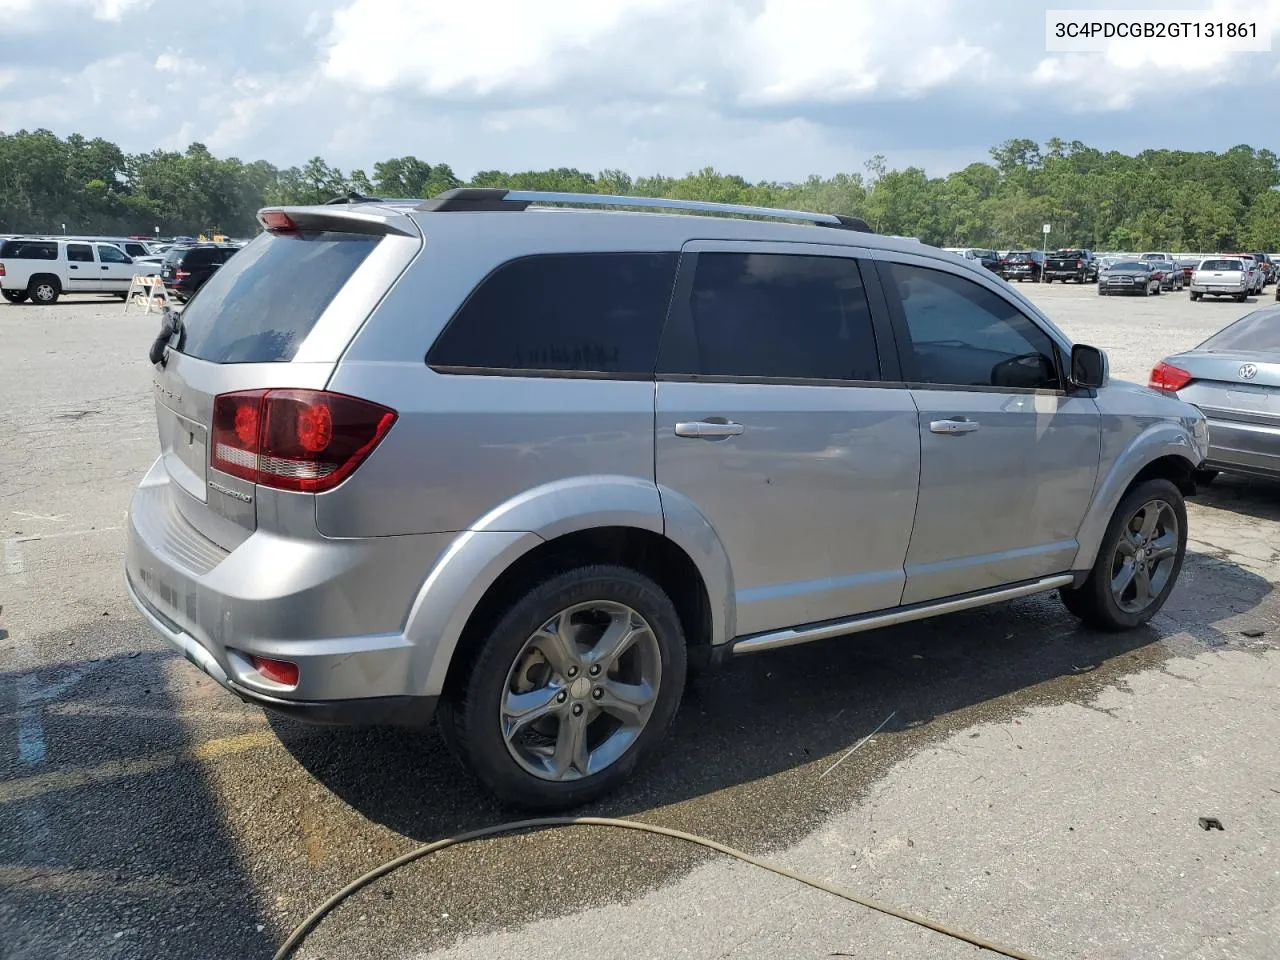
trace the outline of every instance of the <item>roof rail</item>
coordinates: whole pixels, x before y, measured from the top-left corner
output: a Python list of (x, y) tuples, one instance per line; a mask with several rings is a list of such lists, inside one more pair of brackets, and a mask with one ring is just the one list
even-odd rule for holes
[(406, 204), (420, 204), (424, 202), (423, 198), (387, 198), (364, 195), (354, 191), (350, 191), (346, 195), (335, 197), (326, 201), (321, 205), (333, 205), (367, 203)]
[(520, 211), (535, 203), (586, 206), (617, 206), (690, 211), (803, 221), (819, 225), (871, 233), (871, 229), (863, 219), (841, 215), (756, 206), (651, 197), (513, 190), (501, 188), (456, 188), (423, 203), (416, 209), (426, 212)]

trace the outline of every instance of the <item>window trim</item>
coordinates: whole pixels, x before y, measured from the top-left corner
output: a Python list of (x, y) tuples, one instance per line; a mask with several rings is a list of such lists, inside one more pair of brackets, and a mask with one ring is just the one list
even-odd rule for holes
[(983, 385), (943, 384), (905, 379), (906, 384), (913, 390), (942, 390), (954, 392), (995, 393), (1017, 395), (1041, 395), (1065, 397), (1083, 395), (1093, 395), (1094, 391), (1073, 387), (1066, 375), (1064, 356), (1070, 356), (1071, 345), (1046, 326), (1038, 315), (1027, 310), (1023, 304), (1008, 296), (985, 277), (964, 269), (956, 269), (944, 261), (892, 251), (877, 251), (876, 268), (892, 319), (901, 370), (909, 370), (914, 348), (902, 303), (892, 278), (885, 272), (895, 263), (949, 274), (977, 284), (1005, 302), (1045, 335), (1054, 351), (1054, 358), (1060, 388), (1030, 388)]
[[(96, 244), (88, 241), (68, 241), (65, 245), (64, 255), (68, 264), (73, 263), (93, 263), (100, 262), (97, 257)], [(88, 260), (80, 259), (73, 260), (70, 256), (71, 246), (84, 247), (89, 250), (90, 256)]]
[[(893, 329), (880, 279), (866, 248), (840, 245), (769, 241), (697, 240), (684, 243), (667, 321), (659, 348), (655, 378), (658, 382), (831, 387), (904, 387), (898, 354), (894, 348)], [(873, 339), (881, 377), (877, 380), (694, 374), (679, 371), (695, 367), (698, 351), (692, 313), (691, 297), (699, 256), (704, 253), (711, 254), (730, 253), (835, 258), (851, 260), (860, 274), (871, 317)]]
[[(476, 376), (539, 379), (572, 379), (606, 381), (653, 382), (670, 318), (675, 291), (680, 287), (681, 265), (679, 251), (651, 249), (611, 249), (607, 250), (581, 250), (549, 251), (517, 255), (496, 263), (474, 284), (437, 333), (424, 354), (424, 364), (435, 373), (450, 376)], [(431, 355), (452, 326), (464, 312), (478, 291), (497, 273), (511, 265), (522, 261), (549, 257), (630, 256), (634, 255), (661, 256), (676, 256), (676, 267), (665, 311), (659, 326), (658, 337), (654, 353), (654, 369), (623, 373), (604, 371), (593, 371), (487, 366), (465, 366), (432, 362)]]

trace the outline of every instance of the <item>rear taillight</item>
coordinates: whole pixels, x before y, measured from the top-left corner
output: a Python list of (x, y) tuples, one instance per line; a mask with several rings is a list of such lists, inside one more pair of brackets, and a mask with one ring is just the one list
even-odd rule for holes
[(1187, 371), (1162, 361), (1155, 366), (1151, 373), (1149, 383), (1150, 388), (1166, 392), (1178, 392), (1193, 380), (1193, 376)]
[(190, 272), (186, 270), (180, 269), (174, 269), (174, 275), (175, 279), (185, 279), (190, 276)]
[(4, 263), (0, 263), (0, 277), (4, 277), (6, 274)]
[(365, 400), (331, 392), (306, 389), (272, 389), (221, 394), (214, 399), (211, 459), (213, 468), (276, 489), (318, 493), (334, 488), (353, 472), (388, 432), (398, 416), (393, 410)]
[(1083, 261), (1079, 260), (1077, 260), (1076, 265), (1076, 269), (1080, 269), (1083, 268)]

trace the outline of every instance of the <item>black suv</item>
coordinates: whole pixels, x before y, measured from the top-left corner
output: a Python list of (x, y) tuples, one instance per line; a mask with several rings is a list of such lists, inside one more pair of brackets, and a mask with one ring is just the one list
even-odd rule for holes
[(172, 248), (166, 255), (161, 270), (161, 277), (167, 292), (183, 301), (190, 299), (219, 267), (241, 248), (223, 243), (199, 243)]
[(999, 274), (1006, 280), (1013, 280), (1022, 281), (1029, 280), (1037, 282), (1041, 281), (1045, 257), (1041, 251), (1012, 251), (1001, 261)]

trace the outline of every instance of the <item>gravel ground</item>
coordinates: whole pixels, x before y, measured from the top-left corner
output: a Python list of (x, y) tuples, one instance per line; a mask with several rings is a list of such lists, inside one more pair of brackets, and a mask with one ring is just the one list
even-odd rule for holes
[[(1192, 552), (1172, 601), (1148, 629), (1118, 636), (1081, 631), (1051, 596), (742, 660), (692, 687), (662, 762), (591, 814), (638, 817), (713, 837), (1046, 957), (1273, 957), (1279, 937), (1275, 828), (1280, 812), (1280, 763), (1278, 562), (1280, 485), (1223, 478), (1191, 507)], [(350, 877), (418, 843), (507, 819), (446, 756), (433, 733), (317, 730), (270, 718), (226, 696), (151, 636), (123, 596), (122, 527), (129, 496), (156, 450), (146, 353), (157, 319), (87, 296), (46, 308), (0, 306), (0, 842), (0, 957), (267, 958), (296, 921)], [(582, 829), (481, 842), (408, 867), (340, 907), (303, 946), (300, 957), (576, 957), (841, 955), (922, 958), (971, 956), (975, 949), (671, 842)], [(1115, 376), (1142, 380), (1161, 356), (1192, 345), (1254, 305), (1190, 303), (1184, 294), (1139, 300), (1094, 297), (1090, 286), (1024, 287), (1072, 337), (1107, 348)], [(828, 777), (821, 773), (892, 713), (894, 720)], [(1220, 816), (1225, 832), (1199, 830), (1197, 816)]]

